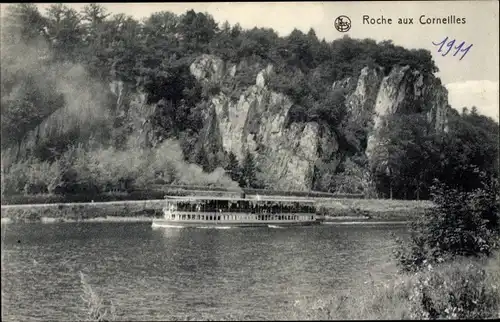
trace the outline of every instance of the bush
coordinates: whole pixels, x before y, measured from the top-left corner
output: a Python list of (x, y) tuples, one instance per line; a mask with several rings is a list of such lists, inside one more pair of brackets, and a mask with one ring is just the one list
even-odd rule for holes
[(457, 256), (488, 256), (500, 246), (499, 219), (499, 193), (498, 181), (492, 179), (489, 183), (485, 183), (483, 188), (470, 192), (465, 192), (450, 188), (438, 183), (432, 190), (433, 201), (438, 206), (428, 210), (424, 215), (419, 217), (411, 223), (411, 235), (409, 243), (399, 242), (399, 246), (395, 254), (400, 268), (404, 271), (415, 271), (421, 268), (424, 264), (440, 262), (450, 260)]
[(425, 270), (409, 275), (403, 275), (389, 283), (377, 283), (373, 280), (358, 287), (312, 303), (306, 299), (296, 302), (292, 310), (292, 319), (336, 320), (347, 319), (491, 319), (500, 318), (500, 257), (497, 253), (494, 257), (485, 262), (468, 258), (461, 258), (451, 263), (443, 263), (434, 268), (430, 266)]

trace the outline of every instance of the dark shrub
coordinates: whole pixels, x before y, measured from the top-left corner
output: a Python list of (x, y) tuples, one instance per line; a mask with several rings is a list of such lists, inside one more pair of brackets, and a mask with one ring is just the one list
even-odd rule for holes
[(449, 188), (442, 184), (435, 185), (432, 190), (432, 196), (436, 207), (429, 210), (411, 223), (411, 233), (410, 242), (406, 244), (399, 241), (399, 246), (396, 252), (398, 263), (403, 271), (415, 271), (427, 263), (442, 262), (458, 256), (490, 256), (493, 250), (499, 248), (499, 212), (500, 208), (499, 201), (499, 188), (497, 179), (484, 180), (484, 187), (470, 192), (466, 192), (455, 189)]

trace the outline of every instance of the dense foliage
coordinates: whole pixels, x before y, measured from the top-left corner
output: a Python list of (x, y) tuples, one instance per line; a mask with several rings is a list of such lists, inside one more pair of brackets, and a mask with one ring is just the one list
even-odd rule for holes
[(418, 270), (427, 265), (451, 260), (458, 256), (474, 257), (484, 255), (488, 256), (500, 248), (500, 188), (497, 180), (485, 177), (484, 173), (481, 175), (483, 186), (470, 192), (452, 188), (442, 183), (437, 183), (432, 190), (432, 198), (436, 206), (430, 210), (424, 215), (414, 220), (411, 226), (411, 237), (408, 243), (400, 243), (400, 247), (396, 253), (400, 267), (405, 271), (413, 271)]
[(173, 184), (237, 188), (238, 184), (225, 174), (224, 168), (217, 168), (209, 173), (204, 172), (200, 166), (184, 163), (182, 150), (178, 143), (167, 139), (157, 149), (135, 149), (119, 150), (113, 147), (97, 147), (91, 150), (84, 149), (80, 146), (70, 148), (56, 161), (50, 162), (31, 158), (21, 162), (11, 162), (12, 154), (2, 152), (2, 164), (9, 165), (9, 171), (2, 172), (2, 194), (37, 194), (44, 193), (97, 194), (109, 191), (128, 191), (132, 189), (147, 189), (154, 184)]
[(498, 178), (499, 164), (498, 154), (499, 148), (498, 123), (487, 117), (478, 114), (474, 107), (470, 113), (466, 110), (461, 114), (450, 109), (448, 125), (448, 131), (444, 133), (437, 133), (431, 130), (424, 114), (413, 114), (393, 116), (386, 120), (387, 126), (383, 127), (380, 141), (384, 143), (376, 152), (371, 165), (378, 191), (385, 196), (397, 198), (425, 199), (429, 198), (434, 179), (460, 191), (471, 191), (482, 187), (483, 173), (488, 177), (494, 177)]

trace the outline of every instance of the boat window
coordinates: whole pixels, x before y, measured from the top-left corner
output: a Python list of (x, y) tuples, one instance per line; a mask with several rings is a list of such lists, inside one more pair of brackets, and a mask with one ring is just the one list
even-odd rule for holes
[(173, 219), (175, 219), (175, 214), (172, 214), (171, 217)]

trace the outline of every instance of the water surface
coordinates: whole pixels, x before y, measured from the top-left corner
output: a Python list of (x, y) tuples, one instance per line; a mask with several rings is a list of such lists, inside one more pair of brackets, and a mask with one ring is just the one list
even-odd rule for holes
[(149, 223), (88, 223), (2, 224), (2, 320), (9, 321), (60, 320), (74, 320), (85, 318), (79, 272), (83, 272), (94, 290), (103, 298), (114, 300), (117, 318), (124, 320), (166, 320), (178, 318), (208, 316), (214, 319), (223, 318), (230, 314), (247, 319), (286, 319), (295, 300), (305, 297), (321, 298), (349, 288), (370, 277), (387, 279), (396, 272), (391, 253), (394, 242), (391, 232), (401, 237), (406, 234), (405, 226), (344, 226), (324, 225), (315, 227), (206, 229), (190, 228), (152, 229)]

